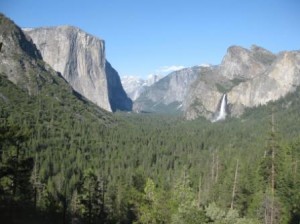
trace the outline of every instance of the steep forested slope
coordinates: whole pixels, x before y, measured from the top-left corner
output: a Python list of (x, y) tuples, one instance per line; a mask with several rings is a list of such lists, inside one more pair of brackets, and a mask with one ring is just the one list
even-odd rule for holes
[[(119, 113), (112, 116), (87, 101), (73, 91), (51, 68), (46, 68), (42, 59), (23, 54), (19, 47), (19, 54), (10, 56), (3, 55), (8, 49), (1, 52), (1, 57), (14, 62), (14, 66), (0, 62), (5, 69), (0, 70), (0, 218), (4, 223), (249, 223), (299, 223), (300, 215), (299, 163), (300, 157), (300, 93), (299, 89), (276, 102), (263, 106), (250, 109), (239, 119), (233, 118), (220, 122), (212, 123), (204, 119), (186, 121), (180, 117), (163, 115)], [(17, 35), (19, 29), (15, 28), (14, 37), (22, 37), (22, 32)], [(10, 74), (17, 78), (9, 81)]]
[[(270, 218), (271, 188), (271, 177), (270, 166), (272, 159), (270, 152), (274, 145), (276, 149), (275, 163), (276, 167), (274, 200), (276, 211), (276, 223), (296, 223), (299, 218), (299, 179), (299, 111), (300, 105), (299, 91), (273, 104), (249, 110), (241, 119), (231, 119), (223, 122), (211, 123), (203, 119), (187, 121), (175, 116), (157, 116), (146, 114), (116, 114), (115, 122), (109, 117), (103, 122), (94, 116), (95, 111), (91, 109), (78, 109), (62, 105), (59, 101), (48, 96), (33, 98), (24, 96), (24, 92), (5, 79), (1, 80), (1, 120), (2, 139), (1, 144), (2, 152), (1, 169), (11, 166), (10, 160), (17, 147), (23, 152), (21, 161), (32, 157), (32, 164), (27, 169), (30, 180), (17, 183), (21, 190), (14, 193), (9, 185), (16, 177), (1, 176), (1, 192), (5, 193), (1, 200), (5, 200), (4, 206), (11, 206), (8, 196), (16, 203), (12, 208), (19, 208), (24, 203), (32, 206), (29, 214), (33, 214), (35, 205), (38, 211), (34, 219), (24, 215), (22, 220), (39, 221), (53, 223), (63, 220), (70, 221), (76, 219), (86, 222), (96, 222), (100, 220), (107, 223), (132, 223), (135, 219), (139, 223), (192, 223), (218, 222), (229, 218), (228, 223), (258, 223), (264, 220), (266, 210)], [(272, 133), (271, 116), (273, 110), (276, 132)], [(6, 140), (11, 138), (20, 139), (20, 146)], [(232, 196), (234, 184), (236, 189), (233, 201)], [(21, 185), (25, 183), (29, 186), (27, 190)], [(9, 136), (2, 130), (9, 130)], [(235, 183), (235, 171), (238, 177)], [(16, 218), (12, 218), (16, 222), (21, 221)], [(234, 210), (230, 210), (232, 202)]]

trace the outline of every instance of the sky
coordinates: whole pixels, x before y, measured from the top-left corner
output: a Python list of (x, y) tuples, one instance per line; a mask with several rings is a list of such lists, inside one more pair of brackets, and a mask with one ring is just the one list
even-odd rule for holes
[(73, 25), (105, 41), (106, 47), (106, 58), (118, 72), (120, 76), (131, 75), (146, 77), (150, 74), (157, 73), (167, 73), (180, 68), (204, 64), (220, 64), (229, 46), (234, 45), (250, 48), (252, 44), (261, 46), (275, 53), (285, 50), (300, 50), (300, 0), (294, 0), (152, 0), (86, 0), (82, 1), (70, 0), (0, 0), (0, 11), (21, 27), (35, 27), (65, 25)]

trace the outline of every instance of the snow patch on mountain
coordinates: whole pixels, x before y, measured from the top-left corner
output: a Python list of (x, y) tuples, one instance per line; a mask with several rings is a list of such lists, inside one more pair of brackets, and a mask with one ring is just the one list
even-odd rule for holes
[(164, 77), (164, 75), (152, 74), (151, 74), (145, 79), (141, 78), (141, 77), (130, 75), (121, 77), (121, 81), (124, 89), (128, 96), (129, 97), (134, 101), (135, 100), (144, 92), (146, 88), (152, 85)]

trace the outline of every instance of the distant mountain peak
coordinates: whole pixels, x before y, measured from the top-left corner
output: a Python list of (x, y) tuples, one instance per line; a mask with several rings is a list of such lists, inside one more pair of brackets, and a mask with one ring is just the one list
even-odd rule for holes
[(136, 111), (159, 112), (160, 113), (181, 113), (183, 110), (183, 105), (187, 92), (191, 85), (196, 79), (199, 75), (200, 71), (205, 67), (196, 66), (188, 68), (184, 68), (172, 72), (166, 76), (160, 79), (156, 82), (147, 88), (140, 95), (134, 102), (133, 110)]
[(163, 75), (155, 74), (151, 74), (145, 79), (141, 78), (137, 76), (131, 76), (133, 75), (125, 76), (121, 77), (122, 84), (126, 93), (133, 101), (137, 99), (146, 89), (148, 87), (152, 85), (164, 77)]

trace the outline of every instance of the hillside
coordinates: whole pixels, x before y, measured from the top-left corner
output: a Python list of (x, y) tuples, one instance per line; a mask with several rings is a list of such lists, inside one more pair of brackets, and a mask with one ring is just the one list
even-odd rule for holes
[(72, 87), (76, 91), (103, 109), (114, 112), (118, 110), (127, 111), (131, 111), (132, 107), (132, 102), (127, 96), (122, 86), (118, 72), (116, 71), (106, 59), (105, 44), (104, 40), (102, 40), (76, 27), (70, 26), (58, 26), (56, 27), (43, 27), (32, 29), (24, 29), (24, 31), (32, 40), (40, 52), (44, 61), (50, 65), (55, 70), (61, 74), (64, 78)]
[[(45, 106), (39, 105), (47, 108), (47, 112), (55, 114), (57, 116), (65, 113), (55, 113), (54, 110), (59, 109), (67, 110), (71, 112), (75, 107), (74, 114), (79, 110), (86, 111), (90, 110), (95, 112), (94, 115), (100, 120), (111, 119), (109, 114), (103, 110), (95, 106), (82, 96), (71, 88), (66, 81), (62, 78), (60, 74), (56, 72), (43, 61), (41, 55), (32, 42), (22, 31), (22, 30), (2, 14), (0, 16), (0, 25), (1, 29), (0, 34), (1, 42), (3, 43), (0, 55), (1, 55), (0, 70), (1, 80), (4, 85), (1, 89), (2, 103), (7, 104), (7, 107), (22, 106), (14, 102), (16, 100), (24, 103), (24, 105), (38, 101)], [(15, 97), (14, 91), (23, 91), (23, 95), (19, 93), (15, 93), (20, 97)], [(12, 90), (10, 90), (5, 86), (10, 86)], [(34, 108), (30, 112), (37, 112)], [(9, 90), (10, 96), (6, 95)]]
[[(300, 222), (300, 135), (300, 87), (276, 101), (246, 109), (240, 118), (231, 117), (223, 121), (213, 123), (201, 117), (192, 121), (188, 121), (179, 116), (166, 114), (161, 115), (151, 114), (117, 113), (111, 114), (93, 104), (72, 89), (64, 79), (42, 61), (41, 56), (32, 43), (13, 22), (1, 15), (0, 20), (0, 41), (3, 45), (0, 54), (0, 160), (0, 220), (5, 223), (23, 224), (86, 223), (163, 223), (180, 224), (217, 223), (244, 224), (273, 223), (296, 224)], [(212, 68), (201, 68), (202, 76), (208, 75)], [(166, 84), (172, 83), (171, 79), (166, 79)], [(216, 81), (212, 75), (209, 80)], [(179, 71), (178, 80), (182, 80)], [(186, 92), (180, 91), (180, 97)]]
[[(41, 216), (37, 216), (37, 220), (48, 223), (55, 223), (62, 218), (64, 198), (68, 201), (66, 219), (73, 218), (73, 201), (77, 199), (78, 206), (85, 206), (81, 198), (86, 196), (86, 188), (81, 188), (96, 177), (101, 187), (104, 183), (105, 211), (93, 204), (95, 210), (104, 212), (102, 219), (114, 224), (119, 220), (127, 224), (141, 218), (149, 212), (151, 219), (160, 219), (151, 213), (153, 208), (164, 212), (164, 221), (169, 222), (172, 217), (178, 215), (176, 211), (182, 205), (179, 201), (172, 205), (162, 203), (153, 205), (144, 198), (147, 193), (146, 187), (153, 181), (156, 187), (154, 189), (156, 200), (172, 201), (178, 186), (184, 192), (190, 192), (185, 202), (191, 206), (195, 203), (190, 197), (200, 200), (202, 206), (212, 206), (211, 201), (217, 202), (216, 209), (226, 212), (231, 199), (233, 178), (236, 161), (239, 160), (239, 176), (235, 204), (236, 210), (244, 217), (251, 219), (263, 219), (263, 215), (257, 217), (257, 209), (264, 209), (261, 198), (269, 186), (268, 181), (262, 182), (263, 174), (256, 171), (264, 169), (264, 155), (268, 147), (271, 127), (270, 122), (272, 109), (274, 114), (277, 135), (275, 139), (279, 151), (276, 155), (282, 165), (278, 168), (276, 193), (281, 209), (294, 210), (291, 214), (281, 210), (281, 219), (298, 220), (299, 208), (297, 204), (299, 188), (296, 163), (299, 158), (299, 120), (300, 99), (298, 91), (275, 103), (249, 110), (239, 119), (229, 119), (223, 122), (211, 123), (203, 119), (191, 121), (185, 121), (175, 116), (125, 114), (117, 112), (118, 125), (98, 126), (93, 117), (82, 120), (75, 119), (72, 113), (63, 108), (63, 113), (48, 114), (41, 110), (38, 119), (36, 114), (22, 115), (17, 111), (28, 111), (34, 104), (18, 104), (18, 100), (24, 102), (24, 91), (11, 88), (13, 83), (1, 81), (2, 102), (7, 101), (10, 90), (16, 96), (14, 106), (0, 111), (7, 122), (4, 126), (13, 131), (14, 126), (23, 132), (29, 131), (31, 137), (25, 141), (26, 154), (35, 160), (34, 172), (38, 181), (44, 188), (38, 190), (38, 199), (37, 203)], [(203, 218), (210, 213), (206, 210), (198, 209), (192, 211)], [(41, 107), (46, 109), (51, 103), (43, 99)], [(82, 221), (90, 219), (79, 209), (77, 213), (82, 215)], [(5, 152), (1, 157), (5, 162), (9, 157)], [(181, 186), (182, 181), (189, 181), (190, 184)], [(201, 187), (199, 192), (199, 178), (201, 178)], [(201, 199), (196, 198), (200, 191)], [(291, 186), (285, 186), (290, 180)], [(55, 207), (55, 213), (51, 212)], [(188, 209), (184, 212), (192, 212)], [(98, 220), (95, 215), (94, 220)]]

